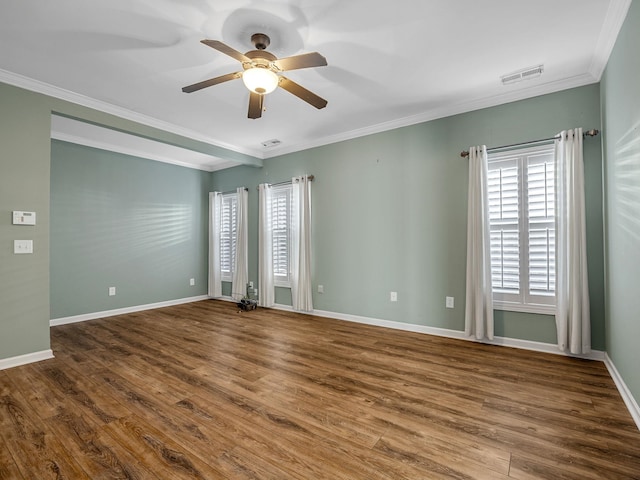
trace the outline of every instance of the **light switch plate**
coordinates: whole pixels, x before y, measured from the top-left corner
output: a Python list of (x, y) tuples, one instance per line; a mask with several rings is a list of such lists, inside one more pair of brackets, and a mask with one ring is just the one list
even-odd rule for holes
[(29, 254), (33, 253), (33, 240), (14, 240), (14, 254)]

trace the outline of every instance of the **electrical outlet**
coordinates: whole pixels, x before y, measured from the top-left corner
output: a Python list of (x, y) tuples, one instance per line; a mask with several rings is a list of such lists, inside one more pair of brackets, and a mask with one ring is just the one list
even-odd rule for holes
[(251, 288), (255, 287), (254, 286), (254, 285), (253, 281), (249, 281), (248, 283), (248, 287)]
[(108, 292), (109, 296), (115, 296), (116, 294), (116, 287), (109, 287)]
[(317, 288), (318, 293), (322, 294), (324, 293), (324, 289), (323, 285), (318, 285)]
[(190, 286), (194, 286), (195, 284), (195, 279), (193, 278), (191, 278), (189, 282)]
[(454, 297), (447, 296), (446, 299), (446, 308), (454, 308)]
[(397, 292), (390, 292), (390, 301), (393, 302), (397, 302), (398, 298), (397, 297)]

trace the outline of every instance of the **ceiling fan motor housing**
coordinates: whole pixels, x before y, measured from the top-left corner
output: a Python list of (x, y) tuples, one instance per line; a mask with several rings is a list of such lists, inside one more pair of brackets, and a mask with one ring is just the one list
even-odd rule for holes
[(244, 53), (244, 55), (253, 61), (250, 63), (244, 61), (243, 66), (246, 69), (255, 66), (261, 66), (267, 68), (271, 68), (272, 64), (277, 58), (277, 57), (269, 52), (262, 50), (254, 50)]

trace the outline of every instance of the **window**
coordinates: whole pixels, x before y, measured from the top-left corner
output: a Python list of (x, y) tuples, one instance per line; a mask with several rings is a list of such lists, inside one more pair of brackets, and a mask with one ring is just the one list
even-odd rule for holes
[(237, 193), (222, 195), (221, 211), (220, 242), (220, 261), (221, 277), (222, 281), (232, 281), (235, 256), (237, 229)]
[(492, 283), (494, 306), (498, 309), (540, 313), (552, 313), (555, 305), (555, 225), (554, 172), (554, 147), (548, 145), (514, 151), (491, 154), (489, 158), (488, 187), (490, 216)]
[(286, 185), (272, 187), (271, 208), (272, 236), (274, 284), (275, 286), (290, 287), (290, 273), (291, 269), (290, 260), (291, 229), (292, 209), (292, 185), (288, 184)]

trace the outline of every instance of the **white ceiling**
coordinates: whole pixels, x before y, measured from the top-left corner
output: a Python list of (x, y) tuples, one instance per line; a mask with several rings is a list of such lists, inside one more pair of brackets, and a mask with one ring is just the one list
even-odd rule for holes
[[(264, 158), (450, 115), (599, 81), (631, 0), (399, 0), (376, 2), (369, 0), (57, 0), (14, 0), (0, 5), (0, 80), (70, 100), (245, 154)], [(279, 58), (316, 50), (327, 58), (328, 66), (287, 72), (286, 76), (328, 100), (328, 107), (319, 111), (280, 88), (266, 97), (263, 118), (255, 120), (247, 119), (248, 92), (239, 79), (185, 95), (181, 87), (240, 69), (239, 62), (198, 42), (204, 38), (219, 40), (242, 52), (252, 50), (250, 34), (258, 32), (271, 36), (270, 51)], [(543, 76), (504, 87), (500, 76), (543, 63)], [(280, 139), (280, 146), (264, 148), (263, 140)]]

